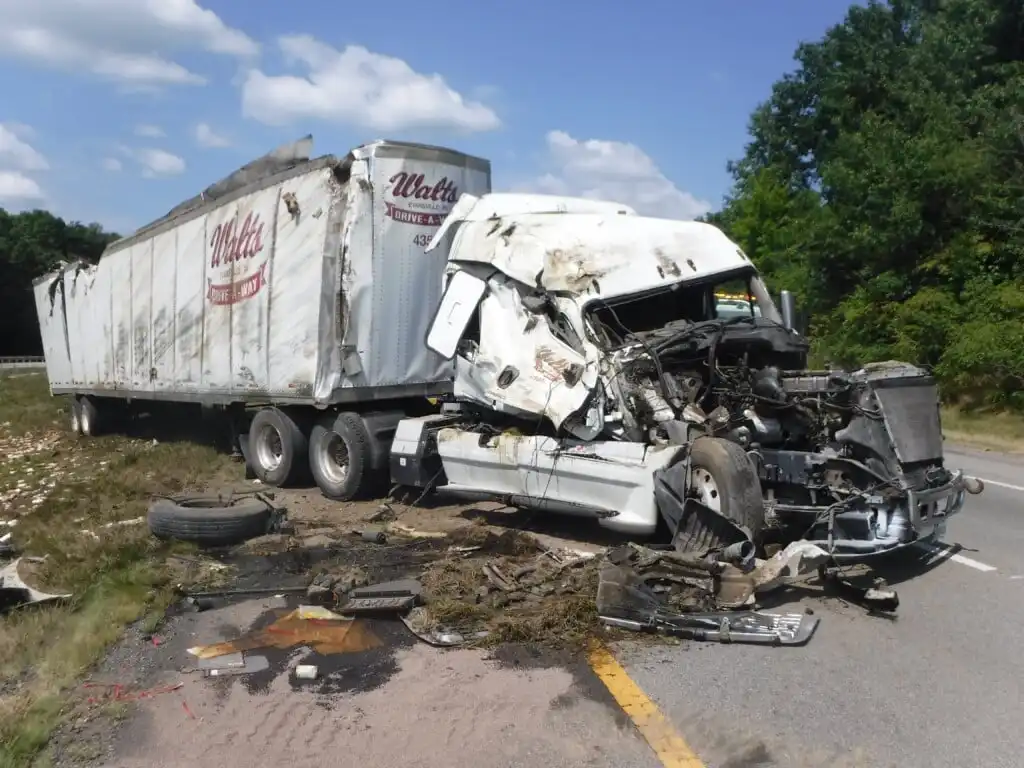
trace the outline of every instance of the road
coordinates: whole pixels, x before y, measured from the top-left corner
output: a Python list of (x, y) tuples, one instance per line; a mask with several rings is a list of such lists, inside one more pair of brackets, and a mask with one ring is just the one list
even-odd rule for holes
[[(113, 734), (101, 720), (93, 729), (101, 765), (119, 768), (210, 766), (225, 768), (285, 762), (296, 768), (323, 764), (326, 755), (340, 755), (363, 768), (436, 765), (513, 768), (535, 765), (640, 768), (928, 768), (951, 765), (996, 768), (1021, 766), (1019, 728), (1024, 659), (1016, 650), (1018, 630), (1024, 623), (1024, 457), (950, 449), (948, 462), (989, 481), (983, 495), (968, 498), (968, 508), (949, 523), (947, 541), (955, 547), (894, 564), (884, 574), (901, 595), (897, 619), (874, 618), (855, 606), (802, 593), (772, 610), (806, 604), (822, 619), (817, 633), (804, 648), (779, 648), (692, 643), (670, 646), (632, 641), (615, 644), (604, 660), (540, 655), (493, 659), (475, 650), (440, 651), (381, 626), (383, 645), (371, 651), (321, 658), (322, 680), (300, 686), (286, 670), (310, 657), (304, 653), (260, 651), (270, 658), (270, 670), (218, 686), (181, 670), (194, 663), (186, 650), (191, 644), (235, 637), (269, 615), (265, 599), (174, 618), (163, 630), (159, 648), (138, 637), (115, 652), (97, 676), (120, 682), (182, 683), (173, 695), (155, 697)], [(89, 733), (79, 728), (65, 735), (55, 765), (71, 765)]]
[(960, 546), (942, 553), (922, 552), (919, 561), (902, 572), (887, 573), (901, 600), (896, 621), (866, 616), (860, 609), (834, 601), (810, 601), (822, 622), (814, 638), (803, 649), (705, 645), (656, 649), (626, 643), (613, 649), (627, 671), (662, 711), (708, 768), (751, 766), (856, 766), (918, 768), (951, 765), (1009, 768), (1021, 765), (1020, 710), (1024, 695), (1024, 658), (1017, 650), (1018, 632), (1024, 625), (1024, 458), (948, 447), (948, 463), (989, 481), (982, 495), (968, 498), (965, 510), (948, 524), (947, 543)]

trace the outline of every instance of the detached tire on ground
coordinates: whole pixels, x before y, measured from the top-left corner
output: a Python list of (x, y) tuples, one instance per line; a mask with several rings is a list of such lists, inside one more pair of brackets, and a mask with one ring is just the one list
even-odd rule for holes
[(252, 420), (248, 435), (249, 462), (256, 476), (263, 482), (269, 485), (280, 487), (294, 483), (305, 475), (307, 467), (308, 441), (306, 435), (295, 420), (287, 412), (270, 406), (259, 411)]
[(186, 541), (209, 547), (234, 545), (268, 533), (272, 520), (273, 510), (270, 505), (257, 499), (247, 498), (230, 503), (221, 498), (195, 496), (170, 499), (160, 499), (152, 503), (148, 511), (147, 520), (150, 531), (157, 539)]
[(764, 527), (765, 517), (761, 485), (754, 465), (742, 447), (732, 441), (711, 437), (702, 437), (695, 440), (691, 449), (691, 470), (690, 485), (691, 491), (701, 502), (741, 528), (746, 528), (752, 540), (757, 543)]
[(343, 412), (335, 418), (325, 418), (312, 428), (309, 446), (309, 464), (316, 484), (327, 498), (338, 501), (348, 501), (371, 494), (377, 488), (376, 473), (373, 469), (371, 438), (363, 420), (357, 413)]

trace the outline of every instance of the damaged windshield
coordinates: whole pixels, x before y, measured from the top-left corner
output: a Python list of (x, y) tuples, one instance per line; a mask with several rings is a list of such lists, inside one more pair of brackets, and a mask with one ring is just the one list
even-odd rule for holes
[(696, 323), (717, 320), (738, 322), (745, 318), (755, 319), (762, 318), (774, 323), (781, 323), (781, 318), (762, 279), (753, 270), (744, 270), (699, 281), (683, 282), (639, 296), (625, 297), (589, 305), (587, 313), (589, 323), (596, 336), (608, 347), (624, 346), (630, 339), (667, 328), (675, 328)]

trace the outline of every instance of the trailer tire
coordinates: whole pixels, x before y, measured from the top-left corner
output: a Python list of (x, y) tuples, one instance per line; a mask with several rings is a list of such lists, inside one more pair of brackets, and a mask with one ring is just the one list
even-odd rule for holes
[(211, 547), (234, 545), (270, 532), (274, 511), (270, 505), (264, 501), (247, 498), (234, 503), (218, 497), (192, 496), (157, 500), (150, 505), (147, 516), (148, 526), (154, 537), (163, 540), (180, 540)]
[(246, 480), (258, 479), (253, 467), (249, 443), (249, 432), (247, 428), (237, 434), (236, 439), (239, 451), (242, 456), (244, 464), (244, 476)]
[(308, 441), (306, 435), (292, 417), (281, 409), (270, 407), (260, 410), (252, 420), (248, 434), (248, 449), (251, 466), (258, 479), (269, 485), (282, 487), (298, 481), (305, 474)]
[(375, 489), (371, 437), (361, 416), (352, 412), (343, 412), (333, 419), (324, 419), (313, 427), (309, 447), (309, 463), (316, 484), (327, 498), (338, 501), (349, 501), (369, 494)]
[(69, 412), (70, 420), (70, 428), (73, 435), (82, 436), (81, 419), (81, 406), (79, 401), (77, 398), (73, 397), (70, 402)]
[(103, 424), (98, 404), (95, 399), (90, 396), (83, 396), (78, 399), (79, 409), (79, 424), (80, 434), (87, 437), (95, 437), (100, 434)]
[(710, 437), (699, 437), (693, 443), (691, 449), (691, 474), (689, 487), (703, 504), (718, 512), (729, 521), (746, 530), (752, 540), (758, 544), (765, 524), (764, 505), (760, 480), (753, 463), (740, 445), (726, 439)]

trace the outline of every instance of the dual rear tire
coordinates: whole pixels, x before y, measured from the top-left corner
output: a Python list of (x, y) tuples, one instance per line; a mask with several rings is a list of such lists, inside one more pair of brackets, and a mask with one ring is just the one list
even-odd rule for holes
[(80, 397), (75, 397), (71, 400), (70, 411), (70, 424), (71, 430), (74, 434), (86, 437), (94, 437), (100, 434), (103, 424), (97, 401), (91, 396), (85, 395)]
[(247, 462), (256, 477), (268, 485), (283, 487), (301, 482), (310, 475), (325, 496), (333, 500), (347, 501), (367, 495), (379, 487), (379, 473), (374, 468), (372, 440), (363, 417), (353, 412), (326, 415), (310, 426), (300, 418), (280, 408), (264, 408), (255, 415), (249, 428), (245, 449)]

